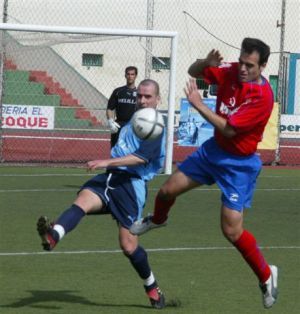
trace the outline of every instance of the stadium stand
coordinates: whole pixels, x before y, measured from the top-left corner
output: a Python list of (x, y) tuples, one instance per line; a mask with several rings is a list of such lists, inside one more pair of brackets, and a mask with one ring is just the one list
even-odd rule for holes
[(14, 104), (55, 106), (55, 129), (83, 129), (93, 127), (101, 124), (96, 117), (92, 116), (88, 110), (79, 105), (78, 100), (73, 97), (72, 94), (67, 92), (63, 87), (44, 71), (27, 71), (17, 70), (17, 66), (10, 60), (5, 61), (5, 70), (4, 91), (3, 104)]

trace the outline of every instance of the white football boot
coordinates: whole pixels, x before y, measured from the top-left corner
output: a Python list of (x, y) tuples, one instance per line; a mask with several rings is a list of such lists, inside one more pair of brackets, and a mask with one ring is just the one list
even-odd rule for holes
[(141, 235), (149, 231), (149, 230), (165, 226), (167, 225), (167, 222), (165, 222), (161, 224), (156, 224), (152, 222), (152, 215), (148, 215), (148, 216), (137, 221), (133, 223), (129, 230), (133, 235)]
[(268, 280), (264, 283), (260, 283), (259, 285), (263, 295), (263, 304), (265, 308), (270, 308), (276, 302), (278, 293), (278, 269), (275, 265), (270, 265), (271, 273), (271, 274)]

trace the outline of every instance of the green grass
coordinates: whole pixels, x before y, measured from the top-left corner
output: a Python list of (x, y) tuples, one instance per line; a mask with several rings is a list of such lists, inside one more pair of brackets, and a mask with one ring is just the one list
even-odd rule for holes
[[(119, 252), (116, 223), (109, 216), (90, 216), (85, 218), (75, 231), (67, 235), (54, 252), (43, 254), (35, 228), (36, 220), (40, 215), (45, 214), (54, 219), (73, 202), (77, 189), (91, 176), (83, 169), (14, 167), (0, 167), (0, 190), (1, 208), (0, 231), (0, 313), (32, 314), (55, 313), (109, 313), (118, 314), (153, 313), (158, 312), (150, 307), (144, 293), (141, 282), (125, 257)], [(263, 308), (256, 278), (237, 252), (223, 238), (219, 226), (220, 192), (214, 187), (191, 191), (180, 197), (171, 212), (168, 226), (140, 237), (141, 244), (149, 250), (148, 255), (153, 270), (166, 297), (168, 305), (162, 312), (173, 314), (226, 313), (257, 314), (267, 312)], [(280, 271), (278, 303), (268, 312), (272, 313), (289, 314), (299, 313), (300, 305), (300, 255), (299, 201), (300, 185), (300, 170), (265, 169), (260, 176), (252, 208), (245, 213), (245, 227), (254, 233), (268, 261), (279, 266)], [(145, 210), (145, 214), (152, 211), (153, 199), (158, 188), (167, 176), (159, 176), (149, 186), (148, 206)], [(11, 254), (24, 252), (33, 254)], [(157, 251), (158, 248), (175, 250), (165, 250)], [(73, 252), (86, 251), (79, 254)]]

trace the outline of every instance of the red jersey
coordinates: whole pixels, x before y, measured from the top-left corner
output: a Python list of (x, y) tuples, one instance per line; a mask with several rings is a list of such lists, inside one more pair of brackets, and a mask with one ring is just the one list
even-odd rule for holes
[(238, 63), (225, 63), (218, 67), (209, 67), (205, 68), (203, 74), (205, 81), (209, 84), (218, 84), (218, 90), (216, 108), (216, 113), (227, 120), (228, 124), (232, 126), (237, 133), (234, 137), (228, 138), (223, 135), (216, 129), (214, 135), (219, 146), (226, 151), (233, 154), (243, 156), (253, 154), (257, 149), (258, 142), (262, 140), (263, 133), (272, 111), (274, 102), (272, 89), (267, 80), (262, 76), (263, 83), (259, 84), (255, 82), (239, 82), (238, 75)]

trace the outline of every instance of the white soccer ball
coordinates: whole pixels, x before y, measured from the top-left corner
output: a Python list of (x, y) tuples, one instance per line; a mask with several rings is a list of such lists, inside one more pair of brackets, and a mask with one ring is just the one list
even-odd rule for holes
[(156, 138), (160, 135), (162, 134), (164, 127), (164, 122), (162, 114), (160, 113), (156, 110), (152, 108), (144, 108), (135, 112), (132, 119), (132, 123), (133, 129), (135, 133), (140, 139), (147, 140), (152, 140)]

